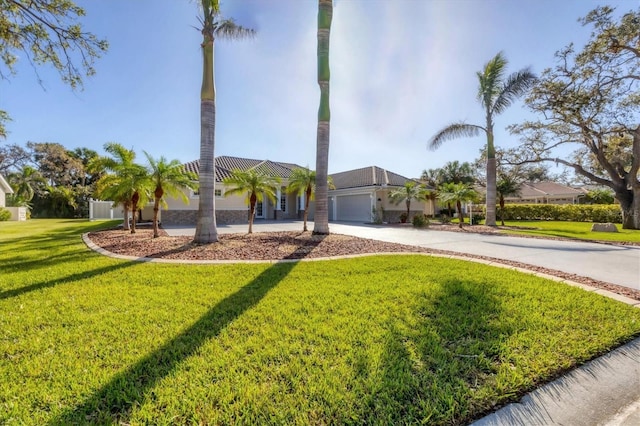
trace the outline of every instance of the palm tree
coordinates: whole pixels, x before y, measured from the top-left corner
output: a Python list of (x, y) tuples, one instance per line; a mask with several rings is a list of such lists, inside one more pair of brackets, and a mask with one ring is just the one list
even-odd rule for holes
[(474, 201), (478, 198), (478, 194), (472, 187), (467, 184), (461, 183), (445, 183), (439, 187), (439, 193), (438, 197), (441, 202), (446, 203), (455, 203), (457, 208), (459, 220), (459, 226), (461, 229), (464, 222), (464, 218), (462, 212), (462, 203)]
[(410, 215), (411, 200), (421, 201), (426, 199), (427, 193), (426, 189), (421, 185), (411, 181), (406, 181), (404, 186), (391, 191), (388, 196), (389, 196), (390, 201), (397, 205), (404, 201), (407, 209), (407, 219)]
[[(124, 217), (123, 230), (129, 230), (129, 211), (131, 207), (131, 198), (134, 192), (130, 192), (131, 186), (131, 182), (126, 183), (126, 176), (132, 172), (133, 168), (138, 167), (134, 162), (135, 158), (135, 152), (115, 142), (109, 142), (104, 145), (104, 149), (111, 157), (100, 156), (95, 157), (88, 163), (88, 170), (92, 173), (96, 173), (109, 172), (110, 174), (102, 175), (96, 184), (96, 193), (99, 198), (114, 201), (114, 204), (123, 204)], [(135, 221), (135, 209), (133, 213)]]
[(224, 179), (224, 184), (231, 186), (225, 190), (225, 195), (246, 194), (248, 203), (250, 207), (249, 216), (249, 228), (248, 233), (252, 234), (252, 227), (255, 214), (255, 207), (257, 202), (262, 202), (265, 196), (274, 203), (276, 202), (276, 194), (280, 183), (280, 179), (269, 175), (264, 171), (257, 169), (250, 169), (246, 171), (236, 169), (232, 171), (231, 175)]
[(484, 126), (469, 124), (461, 122), (448, 125), (431, 138), (428, 144), (431, 149), (437, 149), (445, 141), (461, 137), (472, 137), (484, 132), (487, 138), (487, 186), (486, 209), (486, 224), (490, 226), (496, 226), (496, 217), (495, 213), (496, 201), (496, 161), (494, 141), (494, 117), (503, 112), (518, 98), (531, 88), (536, 79), (535, 75), (527, 68), (521, 70), (510, 75), (505, 79), (504, 73), (508, 64), (501, 51), (486, 64), (482, 72), (478, 72), (479, 87), (477, 97), (485, 111), (486, 122)]
[(318, 0), (317, 42), (318, 82), (321, 94), (318, 115), (316, 161), (317, 184), (316, 193), (316, 208), (314, 222), (314, 234), (329, 234), (328, 217), (328, 158), (330, 139), (330, 115), (329, 92), (330, 71), (329, 64), (329, 46), (333, 7), (332, 0)]
[(303, 218), (304, 223), (303, 226), (303, 232), (308, 231), (307, 224), (309, 205), (310, 201), (315, 194), (316, 182), (316, 172), (306, 168), (295, 168), (289, 178), (289, 183), (287, 187), (287, 192), (292, 193), (296, 193), (299, 195), (305, 195), (305, 204)]
[(27, 205), (33, 198), (35, 194), (35, 190), (34, 187), (44, 185), (45, 181), (44, 179), (36, 169), (27, 165), (22, 168), (19, 172), (15, 172), (8, 175), (8, 181), (14, 192), (11, 202), (16, 205)]
[(143, 151), (149, 162), (149, 172), (152, 184), (154, 198), (153, 237), (155, 238), (159, 237), (158, 226), (158, 215), (161, 204), (167, 205), (164, 199), (164, 195), (168, 194), (174, 197), (180, 197), (186, 203), (190, 202), (184, 191), (184, 189), (197, 189), (196, 176), (189, 172), (187, 172), (178, 160), (169, 161), (162, 155), (157, 161), (145, 151)]
[(471, 184), (475, 182), (475, 179), (473, 175), (473, 169), (470, 163), (466, 162), (461, 163), (458, 161), (449, 161), (440, 169), (440, 176), (442, 183), (460, 183)]
[(504, 215), (505, 197), (516, 196), (520, 195), (521, 184), (514, 176), (503, 174), (501, 174), (497, 182), (496, 188), (499, 201), (501, 226), (504, 226)]
[[(150, 196), (151, 180), (149, 173), (145, 168), (137, 164), (132, 164), (126, 167), (121, 167), (117, 169), (115, 173), (109, 173), (102, 176), (96, 184), (96, 193), (99, 198), (113, 200), (115, 204), (123, 204), (125, 220), (123, 227), (124, 230), (130, 230), (131, 233), (136, 233), (136, 213), (138, 210), (138, 206), (146, 204), (149, 200)], [(131, 226), (129, 226), (128, 214), (129, 210), (132, 212)]]
[[(304, 220), (303, 231), (304, 232), (308, 231), (307, 224), (308, 214), (310, 201), (315, 198), (316, 186), (316, 172), (306, 168), (295, 168), (289, 178), (289, 183), (287, 187), (287, 193), (296, 193), (299, 195), (305, 195), (305, 203), (303, 219)], [(328, 177), (328, 188), (334, 188), (331, 177)]]
[(215, 214), (215, 162), (214, 158), (215, 142), (216, 96), (214, 74), (214, 43), (216, 38), (227, 39), (239, 39), (254, 35), (254, 30), (245, 28), (238, 25), (231, 19), (223, 19), (220, 14), (219, 0), (201, 0), (203, 16), (201, 20), (203, 40), (201, 45), (203, 54), (203, 78), (201, 90), (201, 129), (199, 173), (199, 205), (194, 242), (200, 244), (218, 242)]

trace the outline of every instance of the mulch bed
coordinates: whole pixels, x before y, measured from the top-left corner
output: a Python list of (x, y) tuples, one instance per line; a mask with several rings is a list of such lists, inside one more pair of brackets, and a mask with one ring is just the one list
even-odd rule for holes
[[(455, 252), (398, 244), (337, 234), (322, 236), (313, 235), (309, 232), (277, 232), (246, 234), (219, 234), (219, 243), (200, 245), (194, 244), (190, 236), (170, 237), (164, 230), (160, 229), (160, 237), (154, 239), (152, 229), (139, 227), (134, 235), (119, 228), (89, 233), (89, 239), (96, 245), (112, 253), (143, 258), (157, 258), (185, 260), (284, 260), (313, 259), (349, 255), (380, 253), (426, 253), (461, 256), (469, 258), (481, 259), (555, 276), (617, 293), (636, 300), (640, 300), (640, 291), (617, 285), (608, 283), (577, 275), (517, 262), (494, 258), (488, 256), (466, 255)], [(471, 232), (496, 233), (495, 228), (478, 226), (460, 228), (456, 225), (450, 226), (445, 225), (431, 228), (458, 232)]]

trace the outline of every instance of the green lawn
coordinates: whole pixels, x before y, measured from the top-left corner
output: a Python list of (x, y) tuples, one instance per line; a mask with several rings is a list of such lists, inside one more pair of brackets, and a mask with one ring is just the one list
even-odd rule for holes
[(500, 403), (508, 401), (580, 363), (640, 335), (640, 310), (572, 287), (517, 272), (469, 262), (419, 256), (393, 256), (281, 264), (195, 265), (137, 263), (110, 259), (87, 250), (79, 238), (80, 233), (106, 225), (80, 221), (33, 220), (26, 223), (0, 222), (0, 424), (231, 424), (462, 424)]
[(558, 237), (587, 240), (593, 240), (617, 242), (631, 242), (640, 243), (640, 230), (632, 230), (622, 229), (621, 224), (616, 224), (619, 233), (597, 232), (591, 232), (592, 222), (546, 221), (505, 221), (505, 226), (514, 226), (533, 229), (507, 230), (502, 232), (511, 234), (549, 236)]

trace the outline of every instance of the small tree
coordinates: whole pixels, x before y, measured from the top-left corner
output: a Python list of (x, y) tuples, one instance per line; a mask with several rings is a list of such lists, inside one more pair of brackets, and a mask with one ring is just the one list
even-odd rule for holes
[(464, 222), (464, 218), (462, 212), (462, 203), (466, 202), (475, 201), (478, 199), (478, 194), (474, 189), (467, 185), (462, 183), (445, 183), (439, 187), (439, 193), (438, 197), (441, 202), (446, 203), (455, 203), (457, 208), (459, 219), (459, 226), (461, 229)]
[(186, 189), (195, 189), (199, 186), (196, 181), (197, 177), (193, 174), (185, 170), (178, 160), (169, 161), (162, 155), (157, 161), (145, 151), (143, 151), (149, 162), (149, 173), (152, 185), (154, 199), (153, 236), (155, 238), (159, 237), (158, 226), (158, 215), (161, 204), (167, 206), (163, 195), (168, 194), (174, 197), (180, 197), (186, 203), (190, 202), (184, 191)]
[[(287, 187), (287, 193), (295, 193), (299, 195), (305, 195), (305, 204), (303, 218), (304, 222), (303, 227), (303, 232), (308, 231), (307, 224), (309, 207), (310, 201), (315, 198), (316, 182), (316, 172), (306, 168), (295, 168), (289, 178), (289, 183)], [(328, 184), (329, 188), (334, 188), (331, 177), (328, 177)]]
[(411, 181), (406, 181), (403, 187), (395, 189), (389, 193), (389, 200), (396, 205), (397, 205), (404, 201), (406, 206), (407, 211), (406, 212), (407, 218), (410, 217), (410, 209), (412, 200), (420, 201), (425, 200), (427, 195), (425, 188), (421, 185)]
[(270, 200), (275, 203), (277, 190), (280, 183), (280, 179), (269, 175), (264, 171), (257, 169), (250, 169), (246, 171), (236, 169), (232, 171), (231, 175), (224, 180), (225, 185), (229, 186), (225, 192), (225, 196), (228, 194), (246, 194), (246, 200), (250, 206), (249, 217), (249, 226), (248, 233), (252, 234), (252, 227), (255, 214), (255, 207), (257, 202), (262, 202), (265, 196)]

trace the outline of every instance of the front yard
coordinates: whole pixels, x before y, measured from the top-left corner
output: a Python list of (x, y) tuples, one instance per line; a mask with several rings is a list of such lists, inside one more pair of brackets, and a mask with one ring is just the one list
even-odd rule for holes
[(139, 263), (105, 258), (85, 248), (79, 234), (106, 226), (83, 221), (33, 220), (25, 223), (0, 222), (0, 424), (71, 424), (120, 422), (124, 424), (393, 424), (405, 423), (462, 424), (587, 360), (640, 335), (640, 310), (570, 286), (509, 270), (469, 262), (421, 256), (380, 256), (354, 259), (276, 264), (188, 265)]

